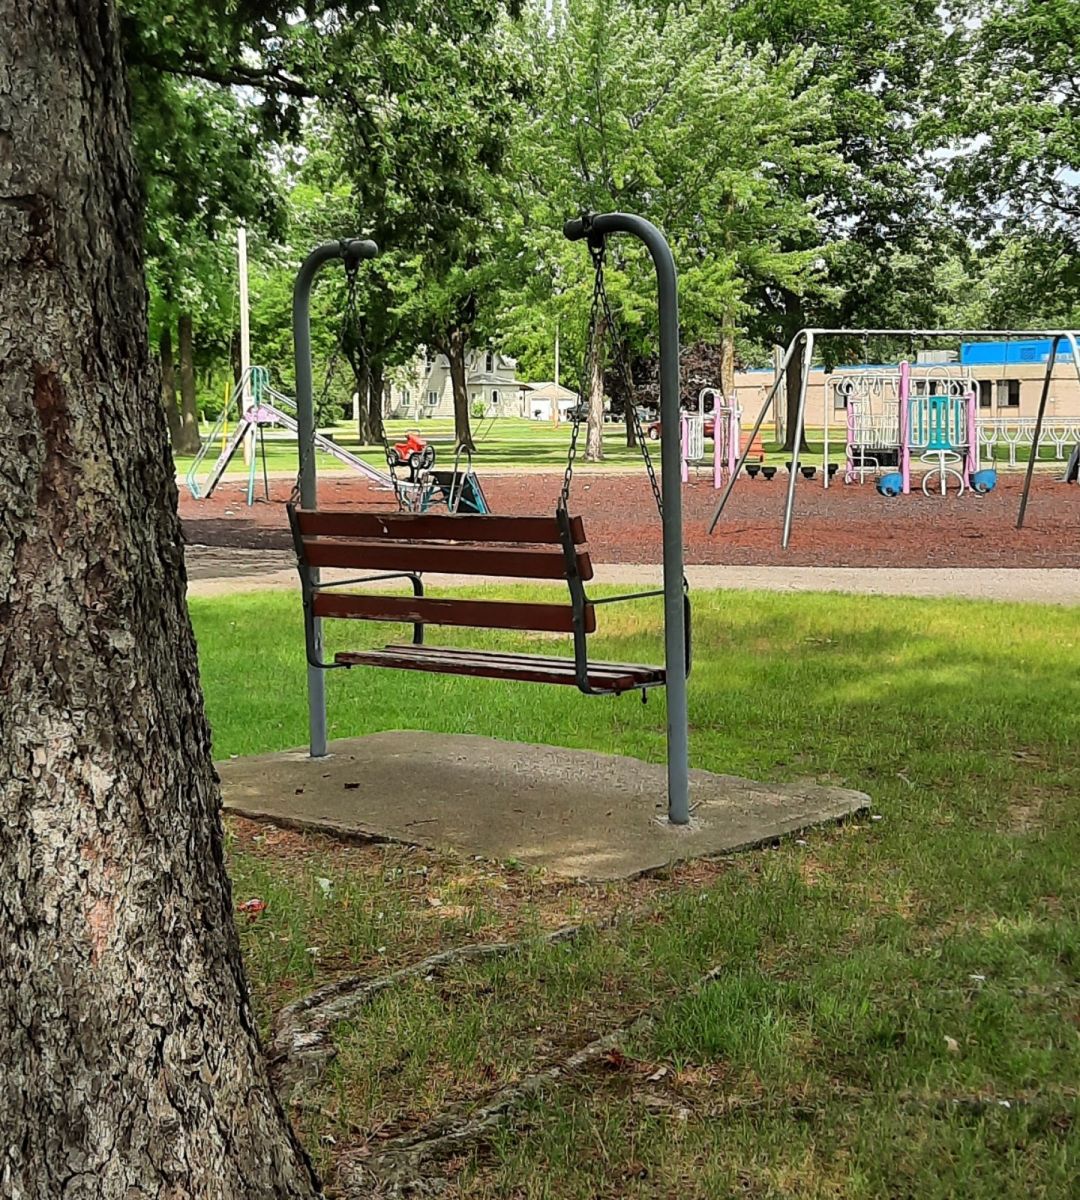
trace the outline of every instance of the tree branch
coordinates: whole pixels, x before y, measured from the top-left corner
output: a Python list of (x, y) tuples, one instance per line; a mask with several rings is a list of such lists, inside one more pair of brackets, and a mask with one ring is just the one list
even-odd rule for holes
[(304, 99), (319, 98), (320, 92), (275, 70), (265, 70), (237, 65), (221, 68), (190, 58), (182, 60), (173, 60), (168, 57), (146, 53), (141, 47), (133, 57), (134, 65), (145, 66), (167, 74), (185, 78), (195, 78), (223, 86), (236, 86), (249, 87), (266, 92), (277, 92)]

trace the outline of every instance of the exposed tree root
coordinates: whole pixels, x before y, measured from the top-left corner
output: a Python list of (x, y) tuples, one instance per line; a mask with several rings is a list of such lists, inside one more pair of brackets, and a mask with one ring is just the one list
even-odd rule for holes
[[(507, 956), (534, 944), (532, 940), (466, 945), (442, 951), (382, 976), (351, 975), (335, 981), (282, 1008), (275, 1021), (275, 1030), (267, 1051), (280, 1096), (284, 1102), (298, 1103), (297, 1093), (313, 1086), (335, 1054), (332, 1033), (334, 1025), (351, 1018), (377, 995), (410, 979), (438, 975), (463, 962)], [(561, 927), (538, 939), (538, 944), (555, 944), (572, 940), (582, 932), (583, 925)]]
[[(595, 1061), (652, 1026), (661, 1011), (658, 1006), (645, 1011), (627, 1025), (596, 1039), (558, 1063), (551, 1065), (495, 1092), (487, 1101), (467, 1115), (452, 1112), (441, 1114), (422, 1128), (384, 1143), (376, 1153), (346, 1154), (338, 1164), (336, 1185), (349, 1200), (373, 1197), (435, 1194), (445, 1182), (427, 1170), (430, 1164), (446, 1160), (481, 1143), (528, 1100)], [(696, 991), (717, 979), (722, 968), (713, 968), (697, 982)]]

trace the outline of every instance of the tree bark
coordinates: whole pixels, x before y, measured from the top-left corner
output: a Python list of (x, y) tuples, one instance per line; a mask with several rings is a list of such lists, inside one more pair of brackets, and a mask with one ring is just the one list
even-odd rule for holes
[(733, 313), (729, 312), (724, 314), (720, 343), (720, 387), (725, 403), (731, 404), (735, 393), (735, 336), (734, 329), (735, 317)]
[(476, 449), (472, 437), (466, 372), (467, 330), (461, 327), (455, 327), (449, 331), (442, 340), (441, 351), (448, 359), (453, 397), (455, 422), (455, 444), (471, 451)]
[[(786, 394), (786, 411), (784, 449), (788, 453), (795, 451), (795, 435), (803, 374), (803, 357), (801, 347), (797, 349), (790, 359), (786, 372), (785, 386)], [(808, 447), (804, 427), (799, 446), (799, 453), (807, 451)]]
[(634, 415), (636, 404), (636, 393), (631, 370), (629, 354), (625, 346), (621, 358), (622, 367), (620, 385), (622, 397), (626, 444), (628, 448), (634, 448), (638, 445)]
[(193, 323), (190, 314), (182, 314), (179, 318), (179, 342), (181, 409), (181, 428), (178, 450), (185, 455), (198, 453), (201, 441), (198, 426), (197, 396), (193, 356)]
[(159, 338), (159, 359), (161, 372), (162, 400), (166, 415), (170, 444), (176, 453), (179, 449), (181, 426), (180, 415), (178, 405), (171, 329), (166, 323), (161, 330)]
[(594, 462), (603, 461), (604, 366), (605, 362), (604, 349), (607, 332), (607, 324), (604, 316), (598, 316), (589, 365), (589, 389), (586, 440), (586, 461)]
[[(802, 384), (803, 370), (802, 365), (803, 355), (801, 346), (796, 348), (786, 370), (786, 412), (784, 450), (789, 453), (795, 453), (795, 436)], [(803, 327), (802, 310), (799, 298), (792, 293), (784, 292), (785, 311), (787, 316), (785, 324), (787, 335), (786, 344), (790, 344), (790, 339)], [(808, 448), (804, 427), (798, 450), (799, 454), (805, 452)]]
[(371, 384), (371, 367), (368, 358), (363, 358), (359, 364), (358, 369), (354, 369), (354, 384), (357, 401), (357, 428), (359, 441), (363, 445), (370, 445), (374, 440), (371, 433), (369, 395)]
[(0, 360), (0, 1060), (0, 1178), (3, 1194), (26, 1200), (245, 1200), (319, 1195), (317, 1180), (270, 1086), (244, 978), (224, 858), (220, 803), (188, 614), (176, 490), (157, 379), (149, 357), (139, 206), (116, 13), (108, 0), (0, 0), (0, 130), (0, 318), (4, 347)]
[[(367, 399), (368, 423), (368, 435), (370, 444), (381, 444), (385, 437), (383, 413), (383, 405), (386, 382), (384, 369), (381, 359), (373, 357), (370, 365), (369, 388)], [(364, 405), (361, 409), (362, 416)]]

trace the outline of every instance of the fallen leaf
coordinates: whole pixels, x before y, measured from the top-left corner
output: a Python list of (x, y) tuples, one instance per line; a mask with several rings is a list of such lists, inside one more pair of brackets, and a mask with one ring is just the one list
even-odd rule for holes
[(601, 1056), (600, 1060), (607, 1068), (614, 1070), (625, 1070), (631, 1067), (630, 1060), (617, 1048), (611, 1048)]

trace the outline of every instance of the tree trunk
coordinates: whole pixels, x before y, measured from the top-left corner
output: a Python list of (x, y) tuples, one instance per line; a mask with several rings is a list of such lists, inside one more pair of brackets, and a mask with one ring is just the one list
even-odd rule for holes
[(634, 386), (630, 364), (629, 354), (624, 346), (621, 358), (622, 368), (620, 385), (622, 394), (623, 412), (626, 437), (626, 444), (628, 448), (634, 448), (638, 445), (634, 415), (636, 404), (636, 390)]
[(733, 313), (729, 312), (723, 315), (723, 326), (720, 342), (720, 387), (725, 403), (731, 404), (735, 393), (735, 332), (734, 327), (735, 317)]
[(371, 445), (375, 440), (371, 431), (369, 394), (371, 385), (371, 370), (369, 360), (365, 357), (358, 365), (358, 369), (354, 369), (354, 385), (356, 389), (357, 407), (357, 425), (359, 441), (363, 445)]
[(27, 1200), (248, 1199), (318, 1196), (318, 1183), (270, 1086), (244, 978), (224, 855), (220, 803), (188, 614), (177, 497), (157, 379), (148, 352), (141, 230), (118, 22), (110, 0), (0, 0), (0, 118), (4, 147), (0, 160), (0, 554), (0, 1101), (4, 1137), (0, 1173), (5, 1195)]
[(162, 401), (165, 411), (170, 441), (173, 451), (178, 453), (181, 434), (180, 412), (178, 406), (171, 330), (168, 324), (164, 324), (159, 337), (159, 358), (161, 371)]
[(598, 462), (603, 460), (604, 369), (605, 363), (604, 347), (607, 334), (607, 324), (604, 316), (598, 316), (589, 365), (589, 388), (587, 422), (586, 449), (585, 459), (589, 462)]
[(372, 358), (370, 367), (369, 388), (367, 400), (369, 440), (371, 444), (381, 444), (385, 437), (383, 413), (383, 406), (386, 381), (382, 362), (377, 358)]
[[(242, 377), (242, 361), (239, 331), (234, 330), (230, 339), (230, 360), (234, 385), (233, 392)], [(237, 420), (242, 419), (243, 413), (243, 395), (238, 395), (236, 401), (236, 411), (235, 415)]]
[[(803, 374), (803, 349), (801, 345), (796, 348), (788, 365), (786, 373), (786, 409), (784, 450), (789, 453), (795, 453), (795, 437)], [(802, 311), (799, 298), (792, 293), (784, 292), (785, 309), (787, 316), (785, 327), (788, 331), (788, 343), (803, 326)], [(808, 449), (804, 427), (798, 450), (800, 454)]]
[(182, 314), (179, 318), (179, 340), (181, 407), (181, 428), (179, 444), (179, 452), (185, 454), (196, 454), (200, 446), (200, 436), (198, 426), (197, 398), (193, 354), (193, 324), (190, 314)]
[(443, 342), (442, 351), (447, 357), (449, 364), (455, 415), (455, 444), (469, 450), (475, 450), (475, 445), (472, 438), (466, 372), (466, 330), (459, 327), (450, 331)]
[[(800, 346), (792, 356), (788, 364), (785, 383), (786, 395), (786, 409), (784, 450), (789, 453), (794, 452), (796, 427), (803, 375), (803, 354)], [(799, 453), (806, 452), (808, 448), (804, 427), (799, 446)]]

